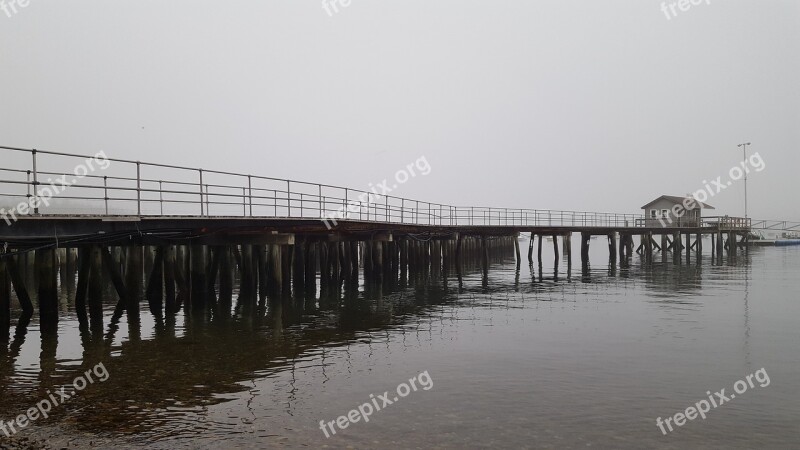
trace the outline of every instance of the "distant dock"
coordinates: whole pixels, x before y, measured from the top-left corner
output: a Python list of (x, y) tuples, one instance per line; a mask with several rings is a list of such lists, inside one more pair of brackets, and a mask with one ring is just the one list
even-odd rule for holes
[(795, 246), (800, 245), (800, 239), (762, 239), (760, 240), (751, 240), (750, 244), (754, 246)]

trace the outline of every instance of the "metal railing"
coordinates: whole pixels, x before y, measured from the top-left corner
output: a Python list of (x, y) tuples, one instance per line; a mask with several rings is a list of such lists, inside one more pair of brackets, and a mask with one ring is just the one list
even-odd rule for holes
[(710, 217), (702, 217), (703, 226), (716, 228), (722, 230), (750, 230), (752, 227), (752, 219), (740, 217), (722, 216), (714, 216)]
[(711, 228), (723, 230), (749, 230), (751, 227), (751, 218), (723, 216), (697, 217), (679, 217), (675, 219), (661, 218), (650, 218), (639, 219), (635, 222), (637, 227), (672, 228)]
[[(0, 199), (18, 199), (2, 205), (1, 215), (12, 211), (17, 215), (69, 216), (82, 215), (106, 216), (258, 217), (315, 219), (326, 220), (332, 225), (334, 220), (351, 220), (420, 225), (621, 227), (634, 227), (644, 215), (471, 206), (458, 206), (427, 202), (338, 186), (214, 170), (111, 158), (99, 160), (92, 156), (0, 146)], [(67, 180), (69, 187), (56, 194), (52, 193), (55, 179)], [(107, 169), (99, 170), (100, 162), (109, 162)], [(71, 172), (64, 171), (70, 162), (75, 169)], [(95, 170), (83, 170), (92, 165)]]
[(795, 222), (775, 220), (753, 220), (752, 223), (752, 229), (761, 230), (789, 231), (796, 231), (800, 230), (800, 222)]

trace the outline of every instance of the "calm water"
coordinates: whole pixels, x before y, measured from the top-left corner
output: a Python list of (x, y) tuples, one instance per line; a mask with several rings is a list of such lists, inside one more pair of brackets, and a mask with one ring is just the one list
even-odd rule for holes
[[(81, 338), (74, 313), (64, 315), (57, 338), (42, 338), (36, 321), (2, 358), (0, 419), (9, 420), (100, 360), (111, 377), (92, 386), (22, 433), (77, 448), (262, 448), (266, 447), (399, 448), (797, 448), (800, 442), (800, 248), (751, 248), (749, 255), (716, 263), (709, 256), (676, 265), (657, 256), (649, 267), (636, 255), (628, 268), (609, 268), (604, 240), (592, 240), (592, 268), (582, 277), (577, 257), (570, 278), (562, 260), (555, 280), (552, 261), (533, 277), (525, 263), (518, 274), (512, 258), (493, 265), (486, 280), (479, 271), (468, 271), (462, 278), (437, 276), (378, 292), (349, 294), (339, 305), (289, 301), (273, 306), (263, 318), (234, 318), (222, 323), (193, 320), (180, 314), (174, 327), (155, 327), (143, 304), (141, 329), (129, 330), (123, 318), (118, 329), (102, 338)], [(319, 427), (320, 420), (332, 421), (387, 390), (394, 397), (397, 385), (427, 370), (434, 387), (419, 390), (327, 439)], [(755, 387), (665, 436), (656, 425), (656, 417), (670, 417), (725, 387), (729, 396), (735, 382), (764, 367), (771, 384)], [(546, 245), (545, 259), (553, 258)]]

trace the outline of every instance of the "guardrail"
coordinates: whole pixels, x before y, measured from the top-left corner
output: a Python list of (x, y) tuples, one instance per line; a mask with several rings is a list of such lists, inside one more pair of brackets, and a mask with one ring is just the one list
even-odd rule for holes
[(791, 231), (795, 231), (800, 230), (800, 222), (796, 222), (773, 220), (756, 220), (752, 222), (752, 228), (759, 230)]
[(637, 227), (652, 227), (675, 228), (712, 228), (722, 230), (749, 230), (751, 227), (751, 219), (747, 218), (726, 216), (710, 216), (697, 218), (680, 217), (672, 220), (671, 222), (664, 218), (664, 224), (660, 219), (649, 218), (639, 219), (635, 222)]
[[(0, 170), (0, 199), (13, 199), (5, 211), (12, 210), (15, 198), (21, 203), (35, 205), (26, 214), (54, 216), (86, 214), (108, 216), (268, 217), (273, 218), (315, 218), (323, 220), (354, 220), (423, 225), (532, 226), (632, 227), (644, 215), (448, 205), (421, 201), (339, 186), (205, 169), (111, 158), (103, 159), (111, 163), (101, 174), (68, 172), (63, 167), (79, 167), (93, 156), (0, 146), (3, 164)], [(72, 183), (66, 191), (49, 200), (47, 206), (41, 202), (43, 193), (52, 179), (65, 177)]]
[(725, 216), (711, 216), (702, 218), (703, 226), (713, 227), (722, 230), (750, 230), (752, 227), (752, 219), (748, 218)]

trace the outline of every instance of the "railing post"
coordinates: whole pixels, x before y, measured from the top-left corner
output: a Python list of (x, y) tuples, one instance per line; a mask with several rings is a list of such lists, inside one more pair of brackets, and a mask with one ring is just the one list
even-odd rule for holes
[(199, 169), (199, 180), (200, 196), (201, 216), (205, 215), (204, 203), (203, 188), (203, 169)]
[(386, 213), (386, 221), (389, 222), (390, 222), (389, 211), (389, 198), (387, 194), (385, 203)]
[(248, 194), (249, 210), (249, 214), (251, 218), (253, 215), (253, 211), (252, 190), (252, 176), (248, 174)]
[(403, 197), (401, 200), (401, 212), (400, 223), (404, 223), (404, 204), (405, 200)]
[(105, 209), (105, 213), (107, 216), (109, 212), (108, 207), (108, 199), (109, 201), (108, 192), (108, 183), (107, 181), (108, 177), (104, 175), (104, 199)]
[(322, 186), (320, 183), (318, 186), (318, 195), (319, 205), (320, 219), (324, 218), (324, 206), (322, 192)]
[(291, 217), (291, 207), (290, 180), (287, 180), (287, 217)]
[(137, 179), (137, 215), (142, 216), (141, 209), (141, 164), (138, 160), (136, 163)]
[[(350, 215), (350, 211), (347, 206), (348, 203), (350, 203), (350, 196), (347, 188), (344, 188), (344, 209), (342, 212), (342, 219), (349, 219), (348, 215)], [(358, 213), (358, 218), (361, 219), (361, 212), (360, 207)], [(369, 220), (369, 209), (367, 209), (367, 220)], [(360, 203), (359, 206), (361, 206)]]
[(31, 170), (27, 170), (27, 178), (26, 176), (27, 185), (26, 183), (27, 189), (27, 193), (26, 197), (29, 201), (29, 203), (32, 196), (31, 191), (32, 193), (32, 189), (31, 178), (32, 172)]
[(243, 216), (247, 216), (247, 188), (243, 187), (242, 188), (242, 192), (243, 212)]
[(32, 153), (32, 164), (33, 186), (33, 198), (30, 204), (34, 205), (34, 214), (39, 214), (38, 191), (38, 182), (37, 159), (37, 150), (33, 148)]
[(160, 211), (160, 215), (163, 216), (164, 215), (163, 210), (163, 185), (161, 179), (159, 182), (159, 193)]
[[(205, 210), (206, 216), (210, 216), (210, 202), (209, 189), (209, 185), (205, 183), (205, 201), (206, 205)], [(202, 186), (201, 188), (201, 193), (202, 191)]]

